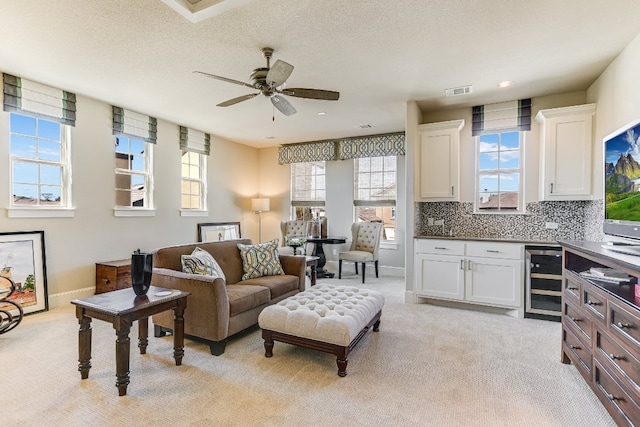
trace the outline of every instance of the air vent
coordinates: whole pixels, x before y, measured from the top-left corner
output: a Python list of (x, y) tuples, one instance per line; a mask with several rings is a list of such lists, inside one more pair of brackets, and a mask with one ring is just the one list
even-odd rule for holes
[(458, 96), (467, 94), (471, 93), (473, 89), (471, 85), (467, 85), (469, 86), (464, 86), (453, 88), (445, 89), (445, 96), (449, 97), (454, 96)]
[(362, 125), (356, 125), (356, 128), (365, 129), (370, 129), (374, 127), (372, 124), (364, 124)]

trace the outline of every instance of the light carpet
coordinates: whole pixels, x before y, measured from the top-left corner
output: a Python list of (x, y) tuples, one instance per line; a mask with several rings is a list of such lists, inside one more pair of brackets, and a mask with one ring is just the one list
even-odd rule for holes
[(231, 340), (222, 356), (211, 356), (207, 345), (186, 339), (183, 366), (175, 366), (172, 356), (172, 337), (150, 338), (146, 356), (137, 353), (137, 327), (131, 328), (131, 380), (127, 395), (119, 398), (115, 384), (115, 333), (110, 324), (93, 319), (92, 367), (88, 379), (82, 381), (77, 370), (77, 322), (72, 305), (27, 317), (15, 330), (0, 336), (0, 379), (3, 391), (0, 420), (3, 426), (165, 426), (479, 426), (615, 426), (612, 420), (574, 366), (560, 363), (561, 328), (559, 323), (422, 304), (405, 304), (403, 279), (390, 277), (368, 278), (364, 286), (354, 274), (341, 279), (320, 279), (322, 283), (347, 284), (381, 291), (386, 298), (379, 332), (368, 332), (350, 355), (346, 378), (338, 377), (335, 356), (276, 342), (273, 358), (265, 358), (260, 331), (255, 327)]

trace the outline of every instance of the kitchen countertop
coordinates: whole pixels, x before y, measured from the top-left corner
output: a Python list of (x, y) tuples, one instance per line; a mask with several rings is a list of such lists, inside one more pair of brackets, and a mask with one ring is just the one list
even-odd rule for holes
[(559, 246), (559, 243), (556, 241), (534, 240), (528, 240), (512, 238), (488, 237), (460, 236), (436, 235), (421, 235), (413, 237), (416, 239), (427, 239), (450, 240), (478, 241), (490, 241), (510, 243), (534, 244), (545, 245), (550, 245)]

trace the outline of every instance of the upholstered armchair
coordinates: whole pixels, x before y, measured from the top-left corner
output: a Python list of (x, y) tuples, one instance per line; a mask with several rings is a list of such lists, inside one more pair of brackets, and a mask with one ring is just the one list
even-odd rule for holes
[(354, 262), (356, 275), (358, 273), (358, 263), (362, 263), (362, 283), (365, 283), (365, 268), (367, 262), (374, 262), (376, 278), (378, 277), (378, 259), (383, 223), (378, 223), (368, 222), (353, 223), (351, 228), (352, 234), (352, 238), (350, 250), (339, 253), (339, 279), (341, 279), (342, 267), (342, 262), (347, 261)]
[[(280, 225), (282, 236), (281, 246), (283, 247), (278, 251), (282, 253), (288, 252), (282, 248), (287, 247), (287, 238), (294, 238), (296, 237), (301, 238), (308, 237), (310, 220), (293, 220), (291, 221), (281, 221)], [(321, 237), (327, 237), (327, 220), (325, 216), (320, 218)], [(312, 253), (307, 251), (305, 246), (305, 253)]]

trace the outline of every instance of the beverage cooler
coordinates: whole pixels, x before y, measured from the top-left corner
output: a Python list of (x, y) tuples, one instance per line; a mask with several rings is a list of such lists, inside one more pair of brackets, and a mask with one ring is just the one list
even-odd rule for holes
[(558, 246), (535, 246), (525, 246), (525, 317), (561, 321), (562, 303), (562, 249)]

